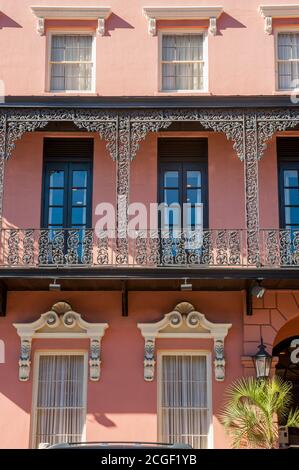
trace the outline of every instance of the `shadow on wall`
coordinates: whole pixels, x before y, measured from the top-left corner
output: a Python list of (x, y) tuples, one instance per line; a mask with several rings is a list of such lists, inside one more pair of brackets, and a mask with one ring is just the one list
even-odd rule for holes
[(0, 29), (5, 28), (22, 28), (22, 26), (6, 15), (4, 13), (0, 11)]
[(110, 36), (109, 32), (118, 29), (134, 29), (134, 26), (133, 26), (117, 15), (113, 13), (109, 16), (109, 17), (106, 22), (106, 27), (105, 25), (106, 31), (105, 36)]
[(246, 28), (246, 26), (228, 14), (224, 12), (223, 12), (221, 16), (217, 22), (217, 27), (218, 31), (217, 35), (221, 35), (222, 30), (238, 28)]

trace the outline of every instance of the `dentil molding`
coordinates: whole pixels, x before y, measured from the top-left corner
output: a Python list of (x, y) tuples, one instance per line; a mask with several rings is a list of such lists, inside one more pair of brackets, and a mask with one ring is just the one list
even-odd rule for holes
[(155, 323), (139, 323), (138, 326), (145, 341), (144, 358), (144, 381), (153, 381), (155, 372), (155, 342), (156, 338), (191, 339), (214, 339), (214, 371), (216, 381), (223, 381), (225, 376), (224, 340), (232, 324), (213, 323), (207, 320), (204, 314), (197, 312), (191, 303), (185, 302), (181, 302), (170, 312), (164, 315), (163, 319)]
[(111, 12), (111, 7), (79, 7), (57, 6), (31, 6), (31, 10), (37, 19), (37, 32), (42, 36), (45, 32), (45, 19), (54, 19), (58, 20), (62, 19), (75, 20), (73, 19), (82, 20), (97, 20), (98, 22), (97, 33), (102, 36), (105, 34), (105, 20), (110, 16)]
[(108, 327), (108, 323), (90, 323), (83, 320), (80, 314), (73, 311), (71, 306), (67, 303), (62, 301), (53, 305), (51, 310), (41, 315), (39, 319), (31, 323), (15, 323), (12, 325), (16, 328), (21, 340), (21, 349), (19, 361), (19, 381), (29, 381), (31, 360), (31, 349), (32, 339), (37, 338), (50, 339), (63, 338), (90, 339), (90, 348), (89, 371), (90, 380), (95, 381), (99, 380), (100, 376), (100, 367), (101, 363), (100, 356), (100, 350), (101, 340), (104, 335), (105, 331)]
[(153, 36), (156, 35), (157, 29), (156, 24), (157, 20), (202, 20), (206, 19), (209, 20), (209, 33), (216, 36), (217, 30), (217, 20), (223, 12), (223, 6), (215, 6), (207, 7), (201, 6), (197, 7), (183, 6), (180, 7), (144, 7), (143, 12), (146, 17), (148, 21), (148, 30), (149, 34)]
[(268, 34), (272, 34), (273, 29), (272, 24), (272, 18), (294, 18), (299, 17), (299, 4), (292, 4), (290, 5), (260, 5), (259, 10), (260, 14), (264, 17), (265, 23), (265, 32)]

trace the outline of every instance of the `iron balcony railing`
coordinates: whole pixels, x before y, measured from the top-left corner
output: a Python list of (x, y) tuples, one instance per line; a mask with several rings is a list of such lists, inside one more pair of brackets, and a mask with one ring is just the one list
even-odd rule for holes
[(46, 266), (77, 267), (87, 266), (94, 267), (115, 267), (119, 266), (138, 267), (177, 267), (181, 266), (196, 267), (265, 267), (270, 268), (299, 266), (299, 231), (289, 230), (260, 230), (257, 235), (257, 253), (254, 257), (250, 253), (247, 231), (227, 229), (219, 230), (201, 230), (189, 232), (160, 230), (138, 231), (133, 231), (123, 238), (117, 238), (107, 231), (97, 232), (93, 229), (20, 229), (10, 228), (1, 230), (0, 237), (0, 266), (7, 268), (40, 267)]

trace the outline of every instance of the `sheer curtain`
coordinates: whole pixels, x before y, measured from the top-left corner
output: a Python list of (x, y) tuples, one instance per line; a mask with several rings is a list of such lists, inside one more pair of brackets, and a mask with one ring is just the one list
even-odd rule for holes
[(278, 36), (278, 85), (279, 89), (286, 90), (293, 89), (299, 87), (299, 33), (279, 33)]
[(51, 46), (51, 83), (50, 87), (52, 91), (63, 91), (67, 90), (72, 91), (89, 91), (92, 87), (92, 36), (74, 35), (53, 35)]
[(164, 34), (162, 38), (162, 86), (163, 90), (198, 90), (203, 89), (204, 62), (203, 59), (203, 35), (199, 34), (173, 35)]
[(193, 355), (162, 355), (162, 411), (162, 418), (161, 441), (176, 443), (178, 442), (190, 444), (193, 448), (200, 448), (204, 449), (208, 447), (209, 419), (209, 414), (207, 392), (207, 362), (205, 356)]
[(39, 443), (46, 442), (51, 444), (70, 441), (75, 442), (81, 441), (85, 422), (84, 383), (84, 355), (41, 355), (39, 359), (38, 389), (37, 393), (36, 414), (36, 423), (34, 441), (34, 446), (38, 447)]

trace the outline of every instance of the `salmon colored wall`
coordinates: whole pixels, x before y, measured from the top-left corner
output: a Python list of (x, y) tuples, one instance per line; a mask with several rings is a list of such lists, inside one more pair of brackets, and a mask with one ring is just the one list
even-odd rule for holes
[[(236, 155), (232, 147), (232, 143), (227, 140), (225, 135), (216, 133), (164, 133), (149, 134), (145, 141), (141, 143), (140, 149), (131, 167), (131, 175), (130, 202), (141, 202), (147, 205), (157, 201), (157, 176), (158, 172), (157, 151), (157, 138), (165, 136), (178, 137), (208, 137), (208, 144), (209, 224), (210, 228), (244, 228), (245, 221), (244, 208), (244, 193), (243, 164)], [(56, 137), (58, 134), (34, 132), (25, 134), (18, 142), (12, 157), (6, 164), (6, 169), (4, 195), (4, 218), (8, 226), (16, 226), (20, 228), (40, 227), (43, 149), (43, 137)], [(95, 134), (78, 133), (72, 134), (60, 133), (58, 137), (94, 137), (93, 182), (93, 227), (100, 216), (95, 216), (95, 209), (97, 204), (104, 202), (115, 204), (116, 196), (116, 166), (105, 147), (105, 143)]]
[[(209, 92), (214, 95), (268, 95), (275, 92), (275, 62), (274, 35), (267, 35), (264, 31), (264, 20), (258, 11), (261, 0), (252, 0), (248, 3), (234, 0), (223, 0), (224, 13), (218, 21), (218, 35), (208, 37), (209, 62)], [(96, 94), (109, 96), (152, 95), (158, 94), (158, 37), (151, 37), (147, 30), (147, 22), (142, 12), (142, 6), (149, 6), (147, 1), (132, 0), (128, 3), (121, 0), (103, 0), (100, 5), (111, 6), (113, 13), (106, 23), (106, 32), (104, 37), (97, 36), (96, 43)], [(1, 78), (4, 82), (7, 95), (45, 95), (46, 55), (47, 36), (38, 36), (36, 30), (36, 19), (29, 9), (33, 0), (24, 0), (16, 2), (0, 1), (0, 35)], [(155, 0), (154, 5), (161, 6), (180, 6), (183, 2), (179, 0)], [(188, 6), (215, 5), (215, 0), (188, 0)], [(82, 0), (62, 0), (58, 5), (81, 6)], [(38, 5), (53, 5), (57, 3), (49, 0), (39, 0)], [(288, 4), (290, 0), (272, 0), (271, 4)], [(98, 0), (89, 0), (88, 5), (99, 6)], [(68, 26), (74, 28), (72, 21)], [(82, 23), (86, 28), (86, 21)]]
[(106, 143), (100, 139), (97, 134), (75, 133), (68, 134), (62, 133), (57, 134), (51, 133), (43, 134), (45, 133), (34, 132), (25, 134), (17, 143), (11, 159), (7, 161), (5, 169), (4, 200), (3, 212), (5, 224), (9, 227), (13, 226), (21, 228), (39, 228), (41, 220), (41, 205), (42, 183), (43, 159), (43, 141), (44, 137), (90, 137), (94, 138), (93, 179), (93, 227), (98, 217), (95, 214), (96, 205), (101, 202), (115, 203), (116, 193), (116, 183), (115, 164), (112, 160), (106, 148)]
[[(221, 447), (228, 443), (217, 417), (223, 402), (223, 393), (227, 385), (242, 373), (240, 358), (242, 353), (242, 316), (243, 302), (242, 293), (218, 292), (216, 296), (208, 292), (173, 293), (157, 292), (133, 292), (129, 294), (129, 317), (121, 317), (121, 295), (114, 292), (65, 292), (61, 293), (49, 292), (8, 292), (7, 316), (0, 319), (0, 337), (5, 341), (6, 353), (6, 364), (0, 364), (0, 381), (1, 385), (0, 398), (0, 433), (2, 437), (0, 446), (4, 448), (29, 447), (30, 417), (32, 398), (32, 378), (34, 366), (34, 351), (47, 348), (87, 349), (87, 342), (78, 340), (33, 340), (32, 364), (30, 381), (22, 383), (18, 382), (18, 362), (20, 343), (12, 322), (30, 322), (36, 319), (56, 302), (60, 300), (68, 301), (88, 322), (109, 322), (109, 327), (102, 341), (102, 364), (100, 382), (88, 382), (87, 440), (135, 440), (148, 441), (157, 439), (157, 382), (148, 383), (143, 380), (143, 356), (144, 342), (140, 332), (136, 326), (137, 322), (158, 321), (178, 303), (184, 300), (189, 301), (210, 320), (214, 322), (227, 322), (233, 324), (225, 343), (225, 354), (227, 362), (225, 382), (215, 382), (212, 369), (213, 416), (214, 430), (214, 447)], [(213, 342), (205, 340), (161, 340), (157, 340), (157, 350), (168, 349), (186, 349), (211, 350)]]
[(256, 353), (262, 335), (264, 342), (267, 346), (270, 353), (271, 353), (273, 346), (286, 337), (298, 334), (299, 302), (299, 292), (290, 290), (268, 290), (262, 299), (253, 298), (253, 316), (248, 316), (244, 312), (244, 354), (248, 356)]
[(259, 193), (260, 203), (260, 228), (264, 229), (275, 228), (279, 228), (279, 215), (278, 174), (277, 161), (276, 136), (267, 143), (267, 148), (263, 157), (259, 163)]

